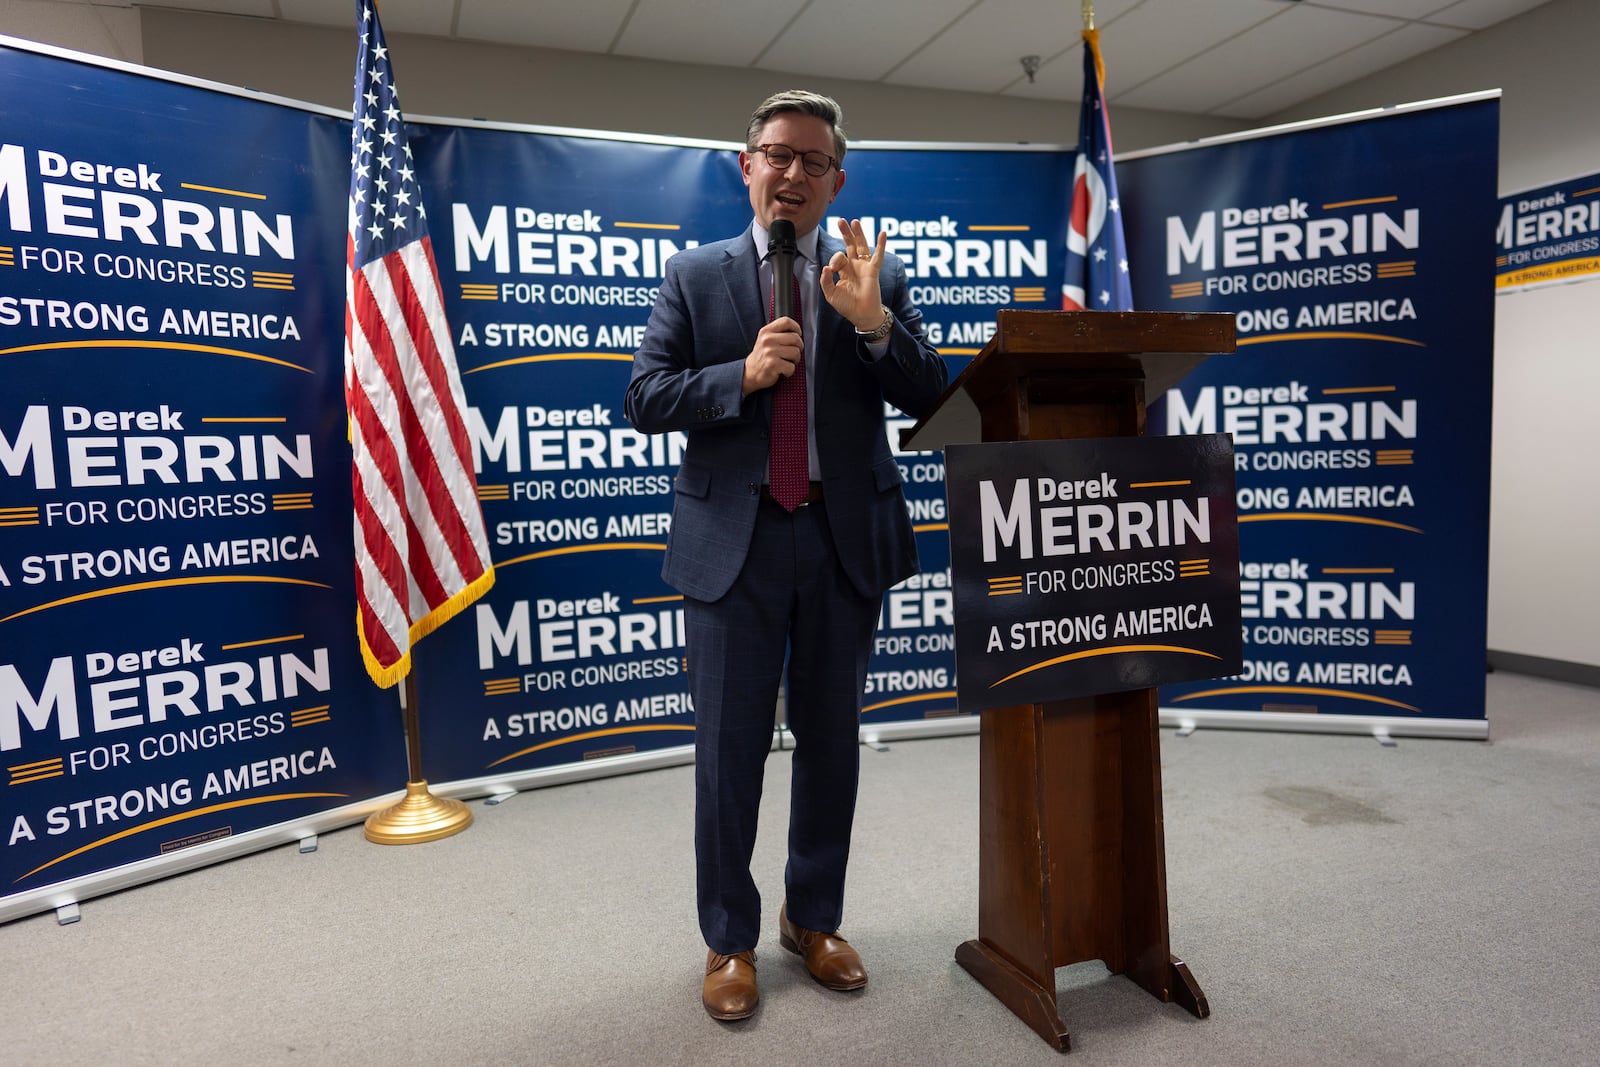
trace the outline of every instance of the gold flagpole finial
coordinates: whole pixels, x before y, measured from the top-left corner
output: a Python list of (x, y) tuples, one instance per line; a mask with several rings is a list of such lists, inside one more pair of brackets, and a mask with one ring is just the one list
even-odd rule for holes
[(1095, 30), (1093, 0), (1083, 0), (1082, 5), (1082, 10), (1083, 28), (1087, 31)]

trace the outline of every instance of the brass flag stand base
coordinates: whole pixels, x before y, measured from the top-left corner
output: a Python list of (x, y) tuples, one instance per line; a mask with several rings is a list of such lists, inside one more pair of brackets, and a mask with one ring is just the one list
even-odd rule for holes
[(370, 816), (364, 824), (365, 837), (370, 841), (381, 844), (406, 844), (433, 841), (456, 834), (471, 825), (474, 816), (464, 803), (452, 799), (435, 797), (429, 791), (427, 781), (412, 781), (407, 783), (406, 796), (400, 801)]
[(460, 832), (471, 825), (474, 817), (466, 805), (457, 800), (432, 796), (421, 772), (421, 745), (417, 690), (413, 672), (404, 677), (400, 694), (403, 713), (409, 771), (405, 797), (400, 801), (370, 816), (365, 823), (365, 836), (370, 841), (381, 844), (413, 844), (438, 840)]

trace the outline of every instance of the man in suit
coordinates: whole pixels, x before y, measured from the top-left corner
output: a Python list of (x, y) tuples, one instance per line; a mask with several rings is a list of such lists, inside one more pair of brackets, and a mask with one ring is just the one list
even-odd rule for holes
[[(946, 364), (926, 339), (899, 260), (886, 254), (884, 234), (870, 244), (858, 221), (839, 222), (837, 241), (821, 233), (823, 217), (845, 182), (845, 142), (838, 103), (812, 92), (788, 91), (767, 99), (753, 114), (740, 164), (755, 218), (737, 238), (682, 251), (671, 257), (633, 369), (624, 407), (629, 421), (642, 432), (687, 431), (688, 443), (675, 484), (674, 514), (662, 577), (684, 595), (690, 690), (696, 712), (696, 846), (698, 915), (708, 950), (702, 1003), (717, 1020), (747, 1018), (758, 1002), (754, 949), (759, 938), (760, 898), (750, 871), (764, 763), (771, 742), (779, 683), (788, 660), (787, 722), (795, 737), (785, 903), (779, 914), (779, 944), (800, 955), (811, 977), (832, 990), (861, 989), (868, 979), (858, 954), (838, 932), (857, 786), (859, 716), (872, 640), (883, 593), (918, 569), (914, 536), (883, 419), (886, 400), (913, 417), (929, 411), (947, 385)], [(795, 314), (774, 317), (768, 231), (779, 218), (794, 223)]]

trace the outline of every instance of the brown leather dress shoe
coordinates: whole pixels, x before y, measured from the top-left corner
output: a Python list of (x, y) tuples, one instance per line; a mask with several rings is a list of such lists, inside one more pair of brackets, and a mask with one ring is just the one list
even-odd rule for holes
[(832, 990), (845, 991), (860, 989), (867, 984), (867, 976), (858, 952), (836, 932), (824, 933), (797, 926), (787, 919), (786, 904), (780, 909), (779, 924), (779, 940), (784, 948), (801, 956), (808, 972), (817, 982)]
[(712, 1018), (724, 1021), (740, 1020), (750, 1017), (755, 1011), (759, 997), (757, 985), (754, 949), (731, 955), (723, 955), (709, 949), (703, 986), (703, 1005)]

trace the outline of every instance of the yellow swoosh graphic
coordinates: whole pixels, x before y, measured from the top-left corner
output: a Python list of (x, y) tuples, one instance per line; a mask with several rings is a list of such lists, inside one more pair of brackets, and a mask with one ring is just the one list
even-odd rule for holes
[(229, 189), (189, 183), (180, 183), (180, 188), (209, 192), (261, 200), (268, 199), (264, 194)]
[(25, 609), (0, 619), (2, 623), (37, 612), (60, 606), (102, 597), (159, 588), (201, 584), (252, 583), (294, 584), (326, 589), (332, 589), (328, 584), (308, 580), (262, 576), (220, 575), (154, 581), (114, 587), (78, 594)]
[(313, 373), (310, 368), (264, 355), (228, 348), (190, 343), (126, 339), (99, 339), (83, 341), (42, 343), (0, 350), (0, 356), (33, 351), (100, 348), (141, 348), (186, 351), (216, 354), (274, 364), (306, 373)]
[(1365, 517), (1313, 512), (1274, 512), (1238, 517), (1238, 523), (1273, 521), (1294, 521), (1298, 520), (1336, 522), (1372, 525), (1393, 528), (1415, 533), (1424, 533), (1420, 528), (1392, 521)]
[(664, 543), (622, 542), (616, 543), (575, 546), (546, 550), (502, 561), (495, 561), (495, 566), (500, 567), (545, 558), (578, 553), (621, 550), (655, 550), (664, 552), (666, 547)]
[(1214, 696), (1226, 696), (1245, 693), (1270, 693), (1330, 696), (1371, 702), (1392, 706), (1419, 713), (1421, 709), (1395, 700), (1351, 691), (1327, 688), (1291, 686), (1245, 686), (1194, 692), (1175, 697), (1174, 702), (1191, 700)]
[(861, 709), (863, 713), (902, 704), (932, 700), (953, 699), (958, 695), (955, 690), (931, 692), (893, 699), (865, 706)]
[(990, 689), (1031, 672), (1071, 661), (1113, 654), (1143, 652), (1164, 652), (1194, 655), (1214, 659), (1221, 659), (1217, 655), (1199, 650), (1180, 646), (1158, 645), (1119, 645), (1086, 650), (1061, 656), (1026, 667), (990, 684)]
[(1370, 198), (1328, 203), (1323, 205), (1323, 210), (1328, 210), (1352, 206), (1358, 206), (1379, 203), (1395, 202), (1400, 198), (1390, 195)]
[(613, 361), (631, 363), (633, 359), (632, 355), (616, 353), (588, 352), (573, 352), (521, 357), (496, 362), (466, 370), (462, 373), (469, 374), (521, 364), (567, 361)]
[(109, 843), (162, 826), (231, 809), (278, 801), (317, 798), (343, 798), (348, 794), (315, 792), (273, 795), (228, 802), (166, 817), (124, 830), (85, 845), (45, 863), (20, 876), (14, 882), (19, 882), (49, 867)]
[(664, 725), (615, 728), (588, 732), (534, 745), (491, 762), (485, 768), (490, 768), (528, 754), (553, 747), (576, 742), (608, 736), (658, 731), (686, 731), (691, 732), (696, 728), (692, 725), (669, 725)]
[(1344, 339), (1371, 340), (1402, 344), (1419, 347), (1426, 347), (1425, 343), (1395, 336), (1351, 331), (1314, 331), (1301, 333), (1278, 333), (1238, 339), (1236, 343), (1240, 346), (1272, 342), (1329, 339)]

